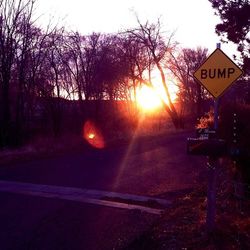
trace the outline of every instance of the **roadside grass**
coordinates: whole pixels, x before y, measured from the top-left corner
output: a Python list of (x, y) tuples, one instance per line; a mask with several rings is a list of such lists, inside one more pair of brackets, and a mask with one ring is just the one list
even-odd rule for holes
[(171, 249), (176, 250), (183, 249), (205, 250), (220, 249), (250, 249), (250, 199), (245, 199), (239, 200), (234, 191), (232, 180), (232, 169), (227, 160), (221, 163), (223, 164), (218, 177), (216, 203), (216, 228), (212, 233), (207, 231), (206, 227), (207, 199), (207, 184), (205, 180), (200, 183), (195, 190), (190, 191), (190, 193), (177, 197), (172, 201), (172, 205), (166, 208), (164, 213), (152, 226), (150, 230), (146, 231), (127, 246), (125, 249), (130, 250), (137, 250), (141, 249), (148, 250), (152, 249), (157, 250), (162, 250)]
[[(37, 136), (24, 145), (20, 147), (16, 148), (8, 148), (0, 149), (0, 166), (4, 164), (9, 164), (23, 161), (27, 161), (38, 158), (51, 157), (55, 156), (69, 152), (81, 152), (86, 150), (95, 149), (84, 139), (82, 134), (77, 134), (68, 132), (58, 137), (50, 136), (47, 135), (43, 136)], [(158, 137), (164, 134), (173, 134), (177, 132), (169, 123), (160, 126), (157, 122), (153, 121), (150, 123), (141, 123), (136, 129), (124, 132), (123, 131), (119, 131), (114, 128), (109, 130), (109, 132), (104, 134), (105, 142), (105, 149), (112, 147), (118, 147), (116, 146), (126, 145), (130, 142), (133, 137)]]
[(58, 138), (46, 136), (40, 136), (33, 139), (25, 145), (21, 147), (17, 148), (7, 148), (0, 151), (0, 165), (4, 164), (8, 164), (22, 161), (26, 161), (31, 160), (36, 158), (40, 158), (49, 157), (64, 153), (68, 151), (68, 152), (81, 148), (79, 147), (84, 147), (84, 142), (81, 137), (74, 134), (68, 133)]
[(247, 201), (244, 205), (246, 210), (243, 214), (237, 211), (237, 200), (233, 198), (229, 203), (230, 209), (221, 211), (221, 203), (218, 201), (217, 208), (219, 211), (217, 215), (216, 230), (212, 233), (208, 233), (205, 226), (206, 214), (206, 198), (204, 186), (200, 186), (200, 189), (193, 192), (186, 196), (177, 199), (165, 212), (161, 217), (153, 226), (150, 231), (145, 232), (128, 245), (125, 249), (130, 250), (137, 250), (141, 249), (148, 250), (152, 249), (157, 250), (174, 249), (172, 250), (183, 249), (205, 250), (216, 249), (250, 249), (250, 212), (247, 208), (249, 207), (250, 201)]

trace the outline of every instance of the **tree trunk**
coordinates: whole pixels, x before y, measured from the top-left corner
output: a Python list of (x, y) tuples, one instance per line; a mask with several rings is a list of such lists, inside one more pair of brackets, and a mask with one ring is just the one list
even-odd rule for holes
[(159, 71), (160, 71), (162, 83), (166, 94), (168, 99), (169, 105), (169, 106), (164, 102), (163, 101), (165, 109), (170, 116), (174, 126), (177, 129), (183, 128), (183, 124), (180, 117), (179, 116), (173, 103), (172, 102), (171, 97), (169, 92), (168, 87), (166, 83), (165, 75), (161, 66), (158, 61), (156, 64)]
[(3, 81), (2, 92), (2, 104), (1, 131), (1, 135), (0, 133), (1, 138), (0, 141), (1, 141), (0, 145), (4, 146), (2, 147), (9, 146), (10, 142), (10, 135), (11, 137), (10, 130), (10, 110), (9, 91), (9, 80), (7, 79)]

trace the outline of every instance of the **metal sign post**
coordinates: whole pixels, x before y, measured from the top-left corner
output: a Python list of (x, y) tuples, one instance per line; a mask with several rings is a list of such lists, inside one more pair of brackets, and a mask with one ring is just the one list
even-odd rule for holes
[[(209, 156), (208, 165), (208, 180), (207, 201), (207, 215), (206, 219), (207, 229), (210, 232), (214, 231), (215, 227), (216, 206), (216, 183), (218, 159), (217, 157)], [(218, 124), (219, 114), (219, 97), (214, 100), (214, 129), (217, 133), (219, 122)], [(217, 49), (220, 49), (220, 43), (217, 44)]]
[[(235, 81), (244, 73), (224, 52), (220, 50), (220, 43), (218, 43), (215, 50), (198, 69), (194, 72), (194, 76), (202, 86), (206, 88), (209, 93), (215, 98), (214, 105), (214, 127), (215, 135), (217, 134), (219, 123), (218, 119), (219, 117), (219, 98), (232, 84)], [(223, 155), (226, 150), (226, 142), (218, 138), (210, 138), (208, 133), (207, 140), (201, 137), (197, 138), (188, 138), (187, 145), (188, 153), (199, 155), (208, 155), (208, 179), (207, 202), (207, 217), (206, 219), (207, 229), (209, 232), (213, 232), (215, 228), (216, 204), (216, 182), (218, 163), (218, 158)]]
[[(215, 225), (216, 205), (216, 182), (218, 163), (218, 157), (216, 156), (209, 156), (207, 166), (208, 164), (208, 180), (207, 201), (207, 213), (206, 222), (208, 231), (211, 232), (215, 229)], [(214, 121), (214, 128), (217, 132), (218, 126), (218, 100), (215, 100)]]
[[(215, 157), (209, 156), (208, 165), (208, 181), (207, 202), (207, 219), (206, 217), (207, 230), (210, 232), (214, 231), (215, 227), (216, 206), (216, 183), (218, 163), (218, 157)], [(219, 104), (219, 98), (216, 98), (214, 102), (214, 130), (217, 132), (219, 124), (218, 124)]]
[(217, 159), (210, 156), (208, 162), (208, 181), (207, 200), (207, 211), (206, 224), (208, 232), (213, 232), (215, 228), (215, 224), (216, 206), (216, 186), (217, 166)]

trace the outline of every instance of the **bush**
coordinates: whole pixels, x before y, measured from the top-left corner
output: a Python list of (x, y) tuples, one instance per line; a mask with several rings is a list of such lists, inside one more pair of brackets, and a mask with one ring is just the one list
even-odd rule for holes
[(226, 103), (221, 105), (220, 114), (219, 133), (220, 137), (226, 140), (228, 144), (230, 156), (231, 156), (233, 160), (237, 162), (238, 167), (238, 171), (240, 171), (243, 178), (243, 182), (250, 183), (250, 122), (250, 104), (232, 103)]

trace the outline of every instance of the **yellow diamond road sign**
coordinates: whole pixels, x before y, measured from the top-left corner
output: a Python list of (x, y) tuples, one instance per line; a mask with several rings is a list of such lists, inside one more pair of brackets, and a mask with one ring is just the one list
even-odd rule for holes
[(213, 97), (217, 98), (236, 80), (244, 73), (221, 49), (217, 48), (206, 60), (199, 68), (195, 71), (194, 76), (207, 90)]

